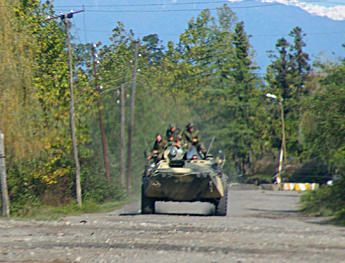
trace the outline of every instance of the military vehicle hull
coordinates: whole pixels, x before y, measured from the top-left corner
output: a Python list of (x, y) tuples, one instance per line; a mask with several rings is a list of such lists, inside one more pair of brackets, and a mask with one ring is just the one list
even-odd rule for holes
[(169, 160), (162, 160), (147, 174), (143, 175), (142, 194), (142, 213), (146, 214), (155, 212), (155, 201), (162, 201), (195, 202), (193, 201), (209, 202), (215, 205), (215, 214), (224, 216), (227, 212), (227, 188), (226, 177), (222, 171), (212, 159), (204, 160), (186, 160), (177, 164), (178, 167)]

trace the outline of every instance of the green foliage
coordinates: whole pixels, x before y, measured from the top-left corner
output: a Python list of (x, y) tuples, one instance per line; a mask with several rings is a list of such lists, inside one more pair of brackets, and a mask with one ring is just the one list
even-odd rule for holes
[(311, 215), (326, 216), (331, 216), (334, 222), (345, 225), (345, 215), (344, 211), (345, 203), (345, 192), (344, 188), (345, 182), (345, 176), (343, 176), (339, 179), (333, 181), (333, 185), (329, 186), (325, 185), (320, 187), (317, 191), (311, 191), (301, 197), (302, 211), (306, 213)]
[[(303, 150), (303, 147), (299, 139), (300, 130), (299, 126), (302, 113), (301, 108), (301, 103), (302, 96), (306, 94), (305, 85), (307, 81), (307, 76), (310, 74), (309, 55), (302, 50), (306, 45), (302, 39), (305, 35), (300, 27), (296, 27), (290, 32), (289, 36), (293, 38), (293, 44), (291, 44), (284, 38), (278, 39), (276, 46), (277, 54), (270, 50), (270, 57), (272, 60), (272, 64), (267, 67), (267, 73), (265, 78), (269, 85), (267, 88), (267, 92), (272, 93), (283, 99), (285, 124), (286, 144), (286, 155), (298, 158)], [(279, 122), (281, 120), (277, 118), (276, 123), (272, 124), (279, 129)]]
[(245, 32), (243, 22), (237, 22), (237, 18), (228, 6), (224, 6), (218, 9), (217, 17), (212, 17), (209, 10), (203, 10), (196, 19), (190, 20), (187, 30), (181, 34), (178, 51), (181, 62), (186, 68), (182, 74), (188, 74), (188, 83), (185, 83), (186, 79), (185, 75), (177, 76), (184, 81), (176, 84), (180, 89), (187, 93), (188, 99), (201, 117), (197, 122), (207, 137), (215, 136), (217, 147), (221, 147), (227, 155), (228, 165), (234, 166), (238, 174), (252, 174), (252, 168), (255, 157), (254, 148), (259, 146), (254, 128), (253, 122), (260, 107), (259, 101), (263, 93), (257, 88), (261, 85), (259, 79), (254, 72), (255, 68), (252, 62), (252, 53), (250, 49), (249, 38)]
[(324, 71), (327, 75), (320, 80), (321, 87), (314, 91), (312, 95), (305, 99), (304, 104), (304, 112), (302, 125), (304, 140), (308, 150), (307, 154), (311, 157), (318, 156), (330, 164), (330, 168), (342, 170), (345, 166), (345, 145), (343, 139), (345, 135), (344, 129), (345, 125), (344, 115), (345, 111), (343, 106), (345, 102), (345, 83), (343, 77), (345, 73), (345, 63), (340, 63), (342, 64), (326, 67)]
[(82, 207), (79, 207), (77, 203), (73, 203), (68, 205), (62, 206), (48, 206), (30, 207), (30, 209), (24, 210), (14, 213), (14, 217), (20, 218), (24, 217), (26, 218), (30, 218), (38, 220), (54, 220), (70, 215), (79, 215), (85, 213), (103, 213), (112, 211), (116, 209), (125, 204), (126, 200), (118, 201), (108, 202), (101, 204), (86, 200), (83, 203)]
[(293, 170), (288, 179), (289, 182), (301, 182), (301, 183), (305, 182), (312, 183), (325, 184), (327, 181), (332, 179), (332, 175), (329, 171), (327, 163), (325, 162), (321, 159), (313, 159), (311, 160), (306, 160), (300, 165), (296, 167)]
[[(174, 123), (182, 130), (188, 122), (194, 122), (202, 134), (203, 142), (206, 146), (215, 136), (214, 150), (222, 149), (226, 155), (226, 171), (233, 180), (243, 178), (252, 183), (270, 183), (278, 165), (278, 152), (281, 146), (281, 119), (278, 101), (270, 101), (264, 94), (270, 92), (283, 99), (286, 133), (286, 155), (294, 160), (284, 161), (291, 166), (285, 169), (284, 179), (296, 181), (312, 180), (322, 183), (333, 174), (342, 174), (345, 169), (344, 88), (345, 65), (343, 61), (332, 64), (319, 64), (312, 74), (308, 55), (304, 51), (304, 35), (301, 28), (297, 27), (290, 32), (291, 43), (285, 38), (277, 39), (276, 52), (269, 55), (272, 60), (264, 80), (257, 75), (253, 51), (244, 25), (227, 5), (222, 5), (214, 16), (206, 9), (190, 20), (185, 31), (181, 33), (178, 44), (169, 41), (165, 47), (157, 34), (150, 34), (139, 41), (139, 50), (135, 105), (135, 122), (132, 153), (132, 191), (136, 192), (139, 187), (145, 162), (143, 155), (144, 151), (151, 148), (156, 132), (165, 133), (169, 123)], [(18, 0), (12, 1), (0, 0), (1, 9), (0, 40), (0, 98), (1, 128), (5, 134), (9, 189), (12, 205), (11, 210), (16, 214), (29, 215), (32, 209), (47, 204), (58, 206), (71, 204), (71, 211), (78, 210), (74, 207), (75, 191), (75, 171), (70, 139), (69, 122), (70, 93), (68, 83), (68, 69), (64, 27), (62, 23), (54, 20), (46, 21), (45, 17), (52, 14), (52, 5), (48, 1), (42, 5), (38, 0)], [(85, 201), (101, 203), (110, 200), (123, 199), (124, 191), (120, 185), (120, 124), (119, 89), (123, 84), (126, 91), (125, 114), (127, 130), (129, 117), (135, 42), (135, 34), (119, 21), (115, 26), (108, 45), (98, 44), (99, 62), (96, 66), (98, 75), (96, 80), (91, 67), (91, 45), (73, 45), (74, 81), (76, 104), (76, 133), (81, 166), (82, 193)], [(344, 217), (345, 180), (340, 180), (331, 188), (323, 187), (318, 191), (306, 195), (303, 200), (312, 213), (329, 215), (334, 214), (341, 221)], [(98, 110), (102, 110), (110, 165), (111, 182), (106, 181), (98, 114)], [(96, 83), (103, 87), (100, 93), (94, 88)], [(91, 202), (89, 209), (96, 209)], [(99, 98), (101, 107), (96, 103)]]
[(319, 189), (314, 191), (310, 191), (301, 197), (302, 209), (303, 212), (311, 215), (324, 216), (331, 216), (334, 212), (334, 207), (333, 203), (334, 199), (332, 195), (332, 188), (326, 185), (324, 185), (319, 188)]
[(103, 203), (107, 201), (120, 200), (124, 198), (124, 193), (120, 185), (119, 181), (113, 179), (110, 184), (101, 172), (99, 175), (93, 176), (87, 176), (82, 184), (84, 193), (83, 198), (86, 200), (98, 203)]

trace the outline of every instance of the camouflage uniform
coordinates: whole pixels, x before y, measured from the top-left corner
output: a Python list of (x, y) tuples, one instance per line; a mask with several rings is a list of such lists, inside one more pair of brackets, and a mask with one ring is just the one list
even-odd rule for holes
[[(197, 151), (201, 153), (205, 156), (206, 154), (206, 150), (202, 143), (200, 141), (201, 137), (199, 131), (195, 129), (193, 125), (192, 124), (188, 124), (185, 131), (183, 133), (183, 139), (187, 144), (188, 142), (188, 147), (190, 147), (192, 145), (196, 147)], [(192, 128), (193, 126), (193, 130), (191, 132), (190, 128)]]
[(155, 158), (157, 160), (159, 160), (163, 158), (164, 150), (166, 149), (167, 145), (167, 141), (163, 139), (160, 140), (162, 141), (158, 141), (156, 140), (152, 149), (152, 151), (151, 156)]
[[(177, 126), (171, 124), (167, 130), (166, 133), (166, 138), (168, 141), (169, 142), (173, 142), (180, 133), (180, 129), (176, 127)], [(175, 126), (175, 130), (173, 131), (172, 132), (172, 128), (174, 128)]]

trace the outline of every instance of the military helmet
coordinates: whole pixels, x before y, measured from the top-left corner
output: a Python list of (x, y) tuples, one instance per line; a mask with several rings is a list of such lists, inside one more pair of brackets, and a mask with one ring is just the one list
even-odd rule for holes
[(193, 126), (194, 128), (194, 124), (192, 123), (188, 123), (186, 127), (188, 129), (192, 128)]

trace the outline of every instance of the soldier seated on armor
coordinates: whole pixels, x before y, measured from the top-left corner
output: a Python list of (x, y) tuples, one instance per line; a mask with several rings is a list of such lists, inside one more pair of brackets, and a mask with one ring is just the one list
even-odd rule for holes
[(168, 142), (170, 142), (174, 141), (176, 138), (180, 133), (180, 129), (175, 126), (177, 125), (173, 124), (170, 124), (169, 127), (166, 132), (166, 140), (167, 138)]
[(197, 151), (201, 154), (203, 158), (206, 158), (206, 150), (200, 140), (201, 138), (199, 131), (196, 129), (193, 123), (189, 123), (186, 127), (185, 131), (183, 133), (183, 138), (185, 142), (185, 146), (189, 147), (194, 146), (196, 147)]
[(157, 162), (158, 161), (164, 158), (164, 151), (167, 146), (167, 141), (162, 138), (161, 134), (157, 133), (156, 135), (156, 139), (153, 146), (151, 153), (147, 158), (147, 160), (152, 160), (152, 159)]

